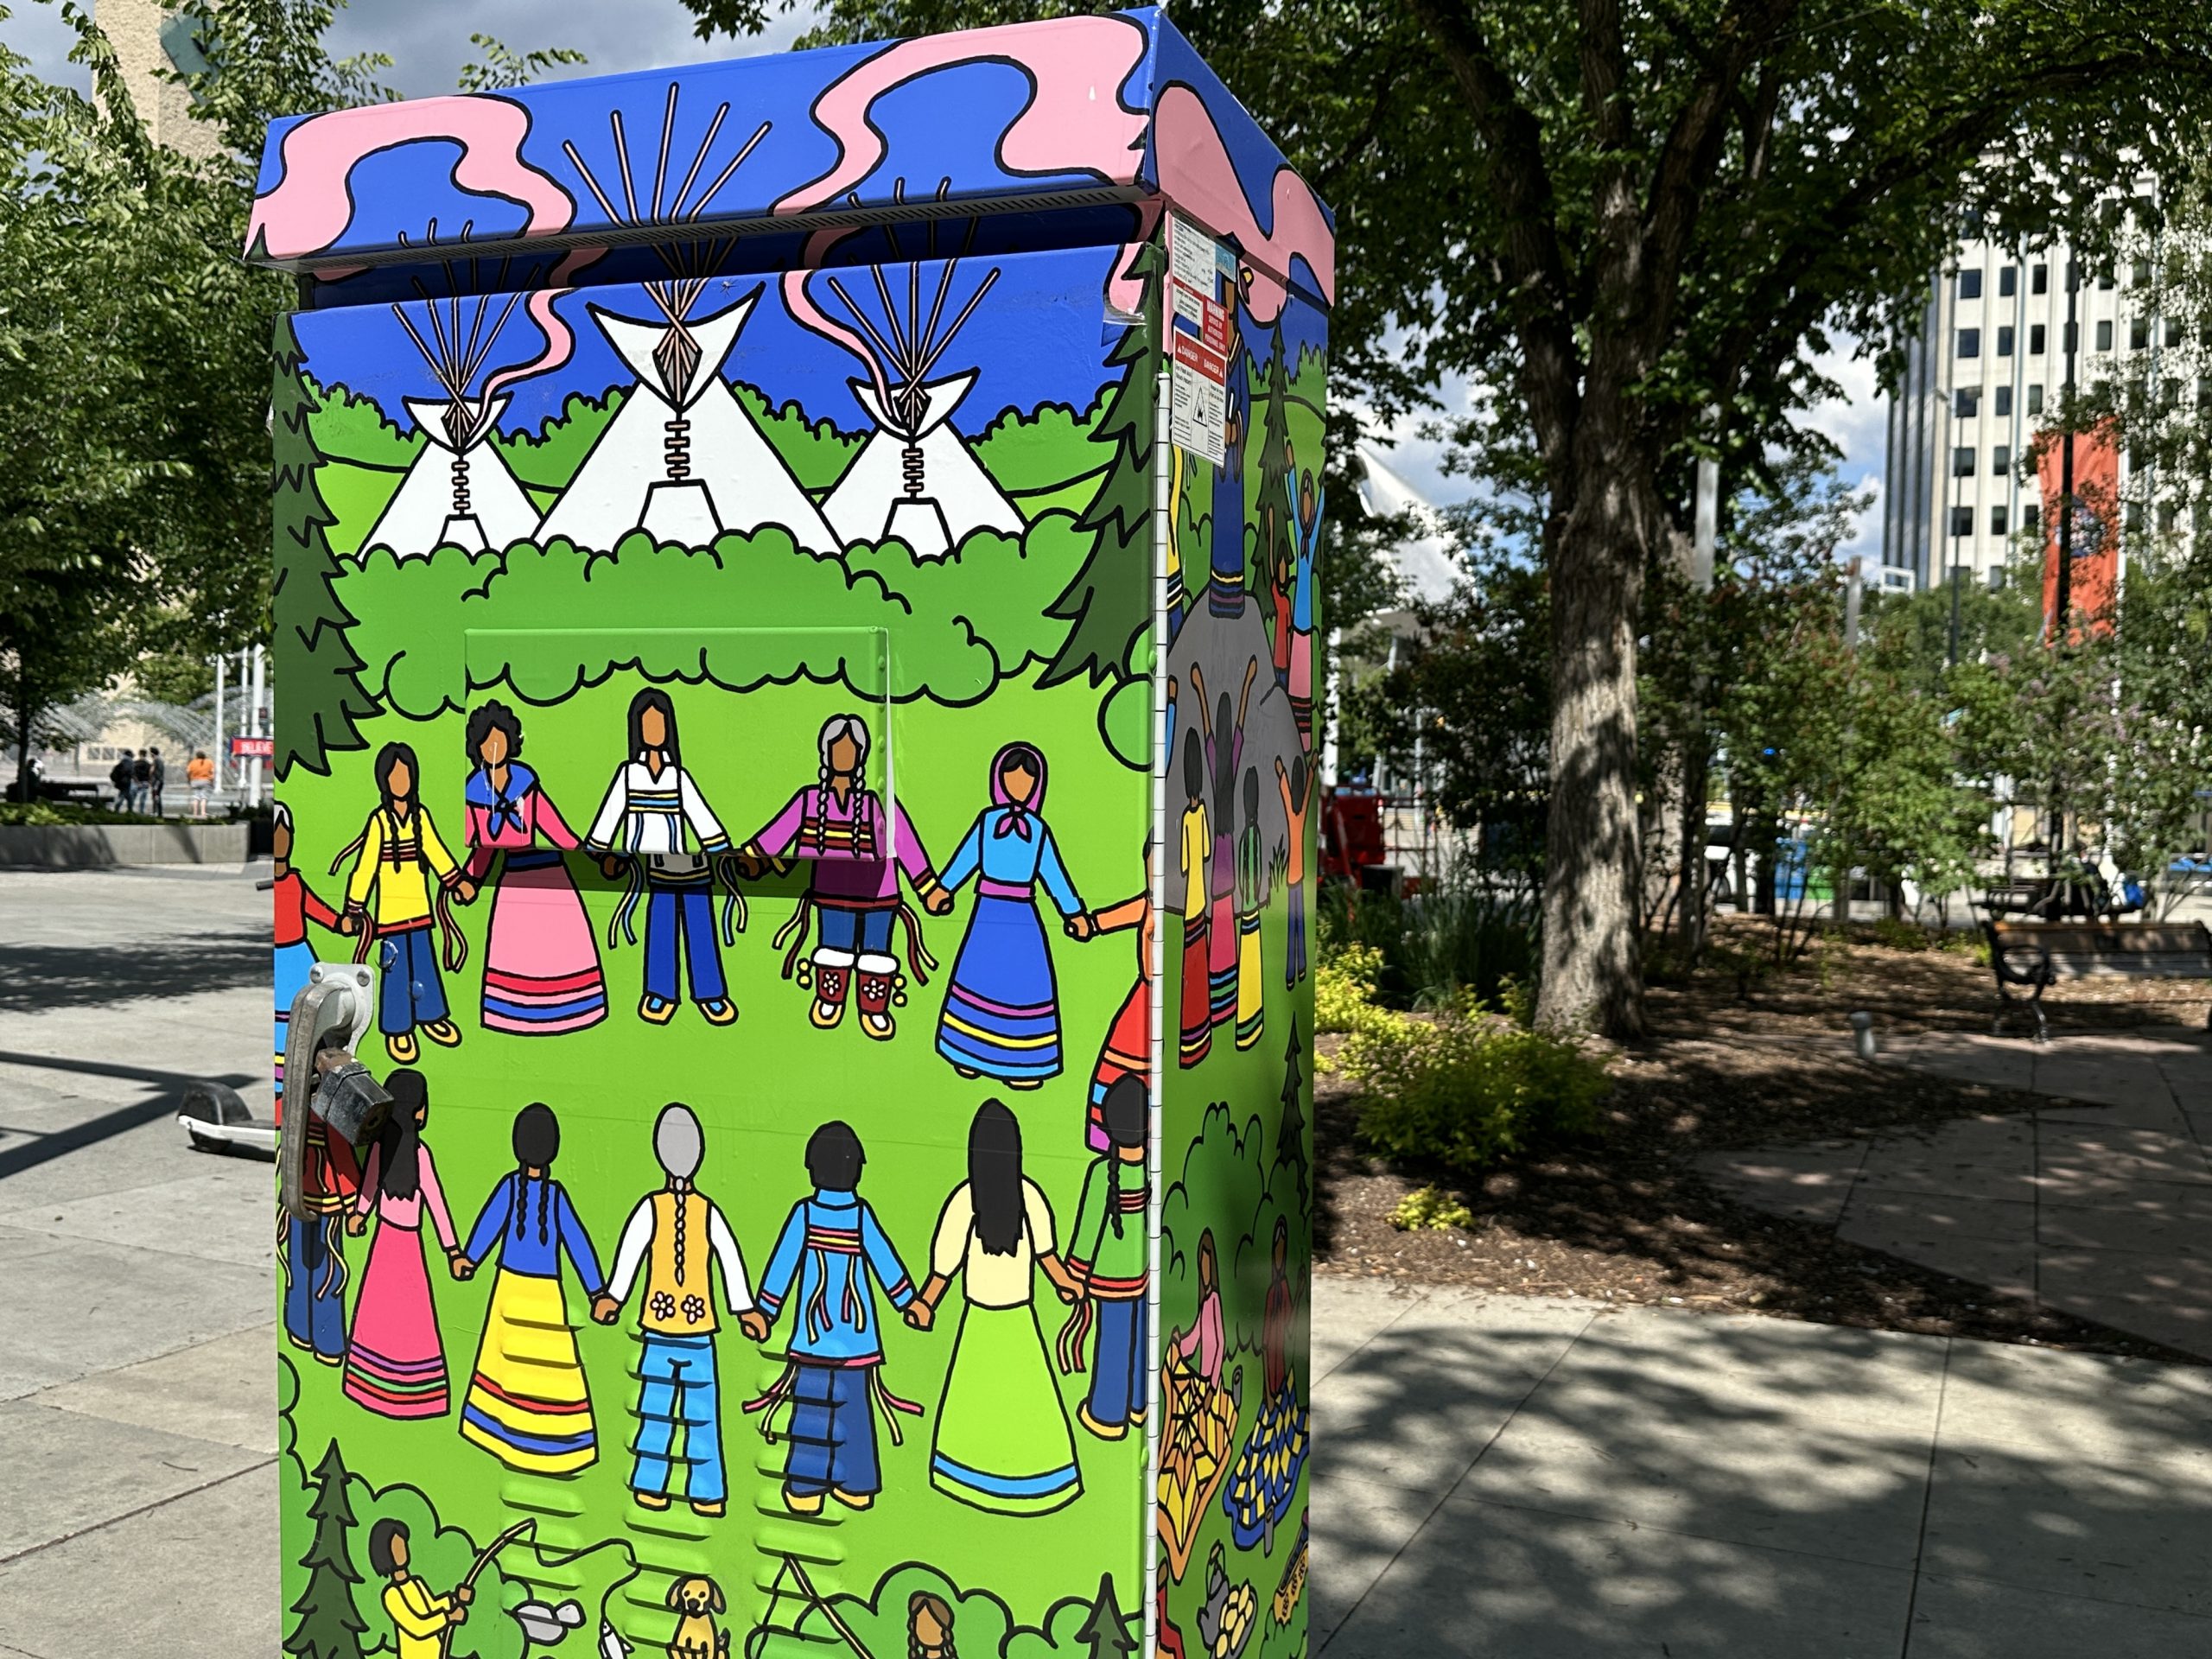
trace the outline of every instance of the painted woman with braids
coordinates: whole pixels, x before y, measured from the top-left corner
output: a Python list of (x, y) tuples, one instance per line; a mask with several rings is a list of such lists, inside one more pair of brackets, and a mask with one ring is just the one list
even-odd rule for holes
[(634, 1287), (640, 1288), (638, 1426), (631, 1489), (638, 1504), (650, 1510), (666, 1510), (673, 1500), (676, 1468), (689, 1470), (681, 1495), (697, 1515), (716, 1517), (724, 1512), (727, 1494), (715, 1335), (720, 1327), (712, 1281), (719, 1265), (727, 1306), (755, 1341), (766, 1340), (770, 1327), (754, 1306), (741, 1253), (722, 1211), (695, 1185), (705, 1149), (703, 1129), (688, 1105), (671, 1102), (662, 1109), (653, 1127), (652, 1150), (666, 1180), (634, 1207), (620, 1235), (607, 1294), (594, 1306), (594, 1319), (611, 1325)]
[(422, 1235), (426, 1217), (448, 1262), (458, 1255), (454, 1232), (429, 1148), (421, 1138), (429, 1111), (428, 1084), (420, 1071), (400, 1067), (384, 1080), (393, 1103), (367, 1158), (362, 1185), (346, 1225), (358, 1236), (373, 1213), (378, 1226), (361, 1278), (344, 1362), (343, 1393), (372, 1413), (398, 1420), (442, 1416), (449, 1409), (448, 1370), (435, 1317)]
[[(790, 947), (784, 972), (815, 991), (810, 1018), (816, 1027), (829, 1031), (842, 1022), (849, 990), (857, 993), (860, 1028), (868, 1038), (886, 1041), (894, 1034), (893, 1001), (902, 1001), (906, 976), (892, 948), (894, 923), (906, 928), (906, 964), (919, 984), (935, 962), (922, 944), (918, 920), (899, 898), (901, 870), (925, 908), (941, 915), (951, 908), (918, 831), (895, 798), (889, 809), (862, 781), (872, 739), (860, 715), (834, 715), (819, 730), (817, 780), (797, 791), (776, 816), (742, 845), (741, 855), (750, 861), (808, 859), (810, 884), (800, 906), (774, 942)], [(810, 957), (800, 960), (809, 913), (818, 917), (818, 942)]]
[(550, 1173), (560, 1147), (560, 1125), (551, 1108), (541, 1103), (524, 1106), (514, 1120), (511, 1141), (517, 1166), (489, 1193), (454, 1270), (464, 1281), (496, 1250), (499, 1264), (460, 1424), (461, 1435), (516, 1471), (548, 1475), (570, 1475), (593, 1464), (597, 1455), (595, 1431), (585, 1379), (563, 1298), (560, 1264), (564, 1252), (590, 1300), (594, 1317), (605, 1317), (613, 1308), (599, 1261), (566, 1191)]
[(411, 746), (395, 741), (383, 746), (373, 764), (380, 800), (359, 836), (332, 860), (331, 874), (353, 857), (339, 931), (357, 939), (356, 961), (377, 958), (380, 969), (378, 1025), (391, 1059), (399, 1065), (411, 1065), (420, 1056), (416, 1031), (442, 1046), (457, 1046), (462, 1035), (451, 1017), (440, 970), (440, 942), (447, 970), (459, 969), (467, 949), (450, 912), (449, 901), (469, 902), (477, 888), (461, 870), (419, 800), (420, 769)]

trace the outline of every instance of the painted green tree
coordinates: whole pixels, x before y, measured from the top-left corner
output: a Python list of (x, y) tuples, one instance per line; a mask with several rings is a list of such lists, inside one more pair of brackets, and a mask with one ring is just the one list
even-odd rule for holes
[(1106, 477), (1077, 527), (1095, 538), (1090, 553), (1046, 614), (1070, 624), (1067, 636), (1039, 678), (1048, 687), (1087, 673), (1092, 684), (1131, 672), (1131, 657), (1151, 618), (1153, 458), (1159, 365), (1160, 276), (1164, 256), (1156, 241), (1139, 251), (1133, 268), (1142, 286), (1140, 318), (1125, 327), (1107, 363), (1124, 372), (1092, 434), (1092, 440), (1114, 447)]
[(1138, 1643), (1129, 1633), (1128, 1618), (1118, 1607), (1110, 1574), (1103, 1574), (1087, 1616), (1075, 1635), (1084, 1659), (1116, 1659), (1136, 1652)]
[(315, 1529), (302, 1564), (309, 1572), (307, 1586), (291, 1610), (299, 1618), (283, 1644), (283, 1651), (300, 1659), (364, 1659), (360, 1638), (367, 1627), (355, 1611), (351, 1588), (361, 1580), (351, 1564), (349, 1537), (356, 1522), (346, 1490), (349, 1478), (334, 1438), (313, 1474), (316, 1491), (308, 1511)]
[(1251, 590), (1262, 600), (1263, 613), (1272, 613), (1268, 601), (1271, 588), (1279, 582), (1287, 586), (1289, 575), (1280, 568), (1293, 557), (1294, 540), (1289, 521), (1287, 484), (1292, 464), (1288, 432), (1289, 377), (1280, 323), (1274, 329), (1261, 429), (1259, 495), (1257, 500), (1261, 541), (1249, 576)]
[(1285, 1052), (1285, 1074), (1281, 1093), (1282, 1112), (1276, 1128), (1277, 1144), (1273, 1161), (1275, 1167), (1290, 1167), (1301, 1208), (1307, 1201), (1308, 1160), (1306, 1147), (1306, 1127), (1302, 1099), (1305, 1077), (1302, 1039), (1298, 1020), (1294, 1014)]
[(277, 670), (289, 705), (275, 765), (279, 779), (296, 764), (317, 773), (327, 772), (329, 753), (366, 747), (356, 722), (376, 711), (358, 676), (363, 666), (346, 635), (355, 619), (339, 598), (335, 585), (341, 569), (327, 536), (334, 519), (315, 479), (318, 458), (308, 426), (319, 406), (304, 374), (305, 356), (289, 315), (279, 321), (270, 426), (274, 458), (272, 499), (274, 563), (272, 601), (276, 626)]

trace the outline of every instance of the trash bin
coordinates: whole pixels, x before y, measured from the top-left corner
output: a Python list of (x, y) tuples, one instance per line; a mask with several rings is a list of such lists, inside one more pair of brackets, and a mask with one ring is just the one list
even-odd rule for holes
[(1332, 218), (1156, 10), (291, 117), (270, 127), (249, 254), (302, 276), (301, 306), (280, 324), (272, 425), (280, 717), (276, 883), (301, 955), (378, 966), (377, 1025), (359, 1049), (394, 1104), (373, 1145), (321, 1147), (281, 1251), (283, 1629), (301, 1652), (442, 1642), (452, 1654), (994, 1653), (1300, 1653), (1306, 1625), (1314, 653)]

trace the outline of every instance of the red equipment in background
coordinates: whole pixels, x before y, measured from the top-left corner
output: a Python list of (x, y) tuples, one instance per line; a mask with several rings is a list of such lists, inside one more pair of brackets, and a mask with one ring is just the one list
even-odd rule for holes
[(1359, 884), (1361, 870), (1382, 865), (1388, 861), (1381, 815), (1382, 799), (1372, 789), (1341, 786), (1325, 791), (1322, 823), (1322, 868), (1323, 874)]

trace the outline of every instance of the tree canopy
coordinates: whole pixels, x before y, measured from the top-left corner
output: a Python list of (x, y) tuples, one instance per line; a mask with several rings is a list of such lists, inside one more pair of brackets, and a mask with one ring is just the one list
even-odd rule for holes
[[(1479, 433), (1533, 454), (1544, 505), (1538, 545), (1549, 592), (1551, 819), (1541, 1018), (1632, 1033), (1642, 1022), (1636, 941), (1637, 653), (1644, 575), (1680, 528), (1688, 462), (1701, 448), (1747, 461), (1775, 446), (1824, 447), (1788, 417), (1827, 391), (1815, 364), (1838, 334), (1892, 341), (1916, 321), (1924, 280), (1969, 221), (2024, 234), (2059, 222), (2090, 243), (2113, 233), (2090, 221), (2082, 183), (2172, 168), (2201, 141), (2212, 86), (2212, 16), (2161, 0), (1990, 0), (1974, 8), (1861, 0), (1332, 0), (1289, 10), (1249, 0), (1188, 0), (1173, 18), (1340, 214), (1339, 288), (1331, 353), (1337, 384), (1381, 416), (1424, 405), (1447, 375), (1465, 375), (1487, 396)], [(1103, 7), (1024, 0), (832, 0), (817, 10), (817, 38), (872, 39)], [(769, 0), (687, 0), (705, 30), (759, 29)]]

